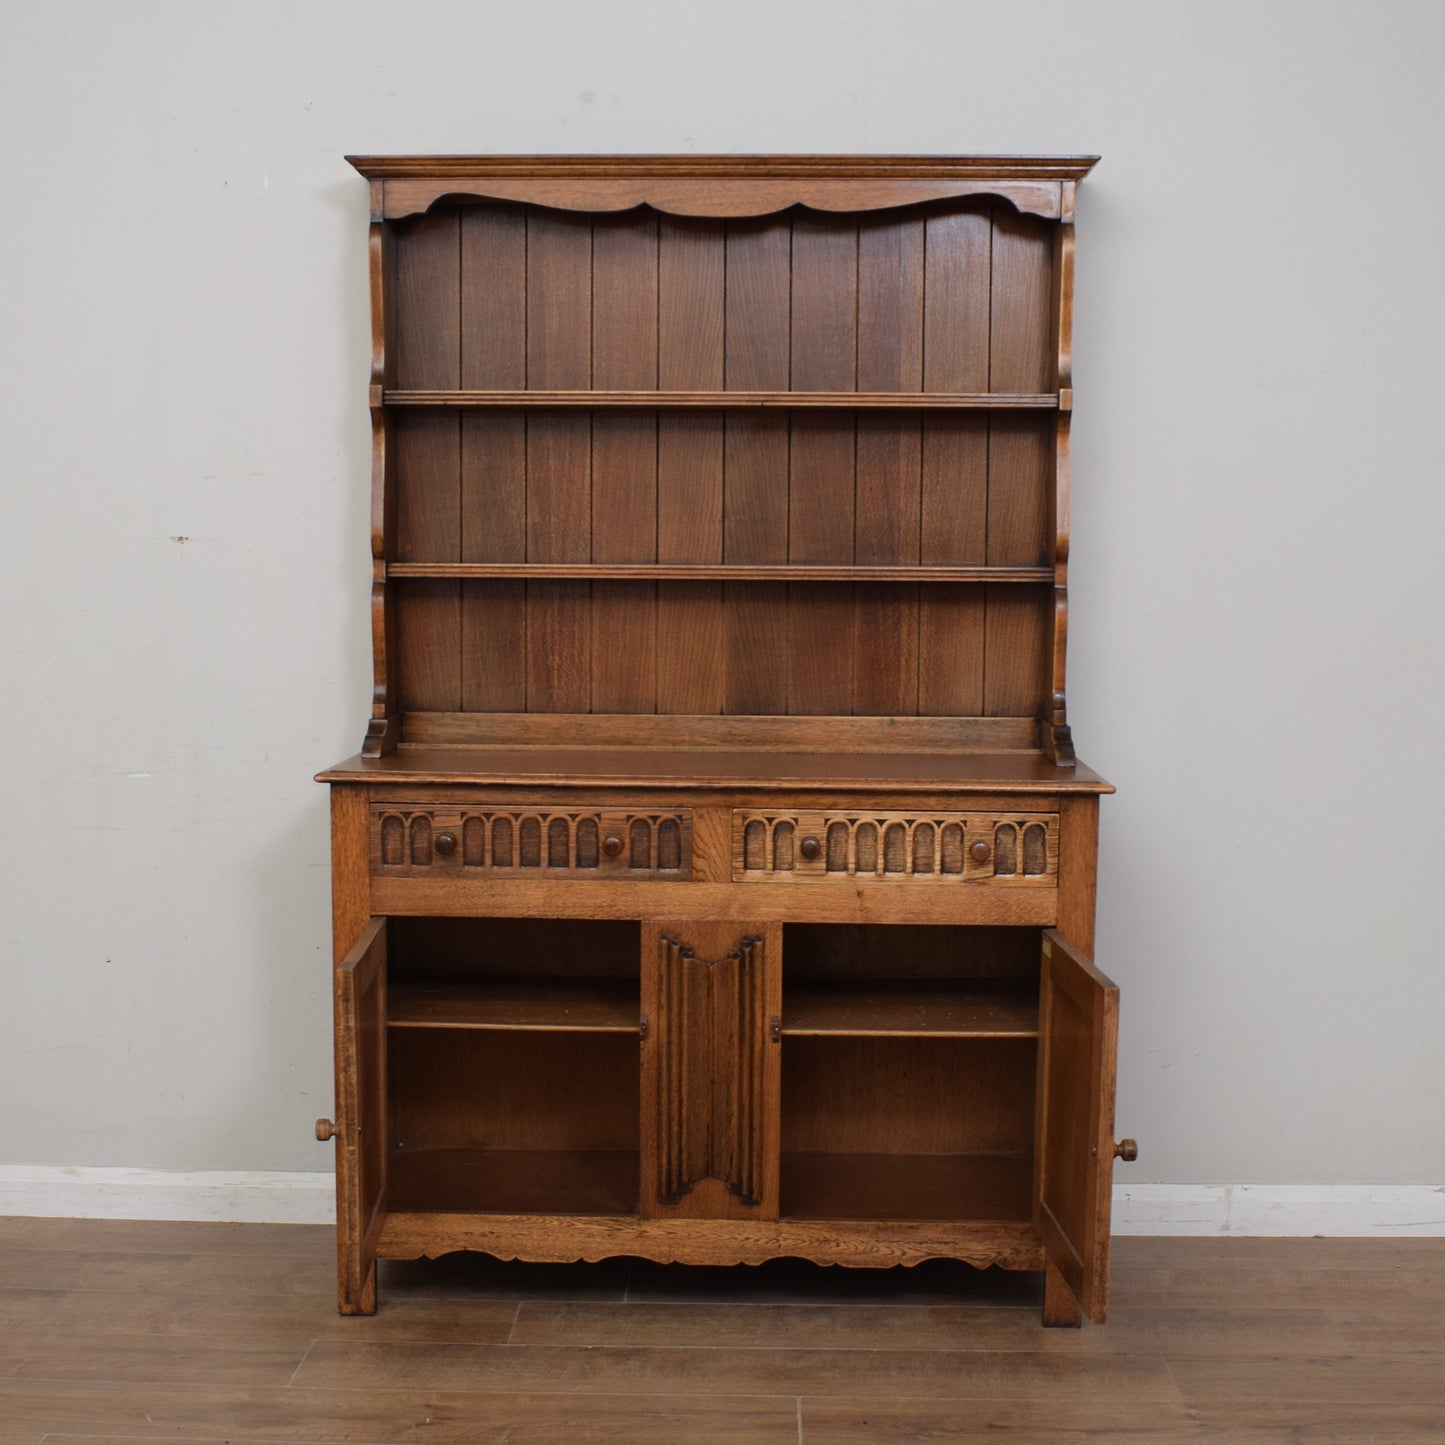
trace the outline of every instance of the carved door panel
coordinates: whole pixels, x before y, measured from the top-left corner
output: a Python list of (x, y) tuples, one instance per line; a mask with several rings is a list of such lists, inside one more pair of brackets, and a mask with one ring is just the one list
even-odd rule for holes
[(375, 1242), (385, 1217), (386, 1163), (386, 987), (387, 927), (385, 918), (372, 918), (335, 971), (337, 1177), (340, 1265), (340, 1306), (342, 1313), (371, 1313), (375, 1308)]
[[(1045, 930), (1042, 941), (1035, 1222), (1047, 1249), (1051, 1278), (1056, 1272), (1090, 1320), (1101, 1323), (1107, 1313), (1117, 1037), (1118, 988), (1056, 930)], [(1053, 1323), (1077, 1323), (1077, 1308), (1062, 1297)]]
[(641, 1214), (652, 1217), (777, 1219), (778, 1171), (780, 1044), (774, 1026), (780, 1015), (781, 929), (777, 924), (691, 923), (645, 923), (643, 931), (643, 999), (647, 1025), (642, 1047), (642, 1111)]

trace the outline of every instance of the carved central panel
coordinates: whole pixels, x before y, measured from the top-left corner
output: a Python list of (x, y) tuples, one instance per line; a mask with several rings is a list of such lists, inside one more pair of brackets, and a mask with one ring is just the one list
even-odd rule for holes
[(715, 959), (701, 957), (671, 933), (658, 937), (660, 1061), (658, 1075), (658, 1201), (674, 1204), (703, 1179), (717, 1179), (743, 1203), (756, 1206), (762, 1201), (763, 1078), (758, 1056), (765, 1046), (764, 939), (745, 935), (734, 949)]

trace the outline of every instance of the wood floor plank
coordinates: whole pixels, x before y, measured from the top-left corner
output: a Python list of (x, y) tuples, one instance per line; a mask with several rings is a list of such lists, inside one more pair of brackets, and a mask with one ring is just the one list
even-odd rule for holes
[[(510, 1343), (544, 1345), (710, 1346), (716, 1348), (1020, 1350), (1069, 1354), (1144, 1354), (1159, 1352), (1199, 1355), (1281, 1354), (1320, 1355), (1408, 1349), (1413, 1327), (1393, 1328), (1382, 1324), (1378, 1344), (1371, 1344), (1370, 1331), (1334, 1319), (1324, 1310), (1181, 1311), (1114, 1309), (1106, 1329), (1042, 1330), (1034, 1311), (965, 1306), (745, 1305), (674, 1303), (632, 1303), (625, 1307), (562, 1302), (528, 1302), (521, 1304)], [(1429, 1337), (1445, 1344), (1438, 1331)]]
[(531, 1265), (468, 1255), (382, 1265), (382, 1307), (375, 1317), (342, 1319), (334, 1313), (332, 1233), (327, 1228), (0, 1219), (0, 1445), (137, 1442), (344, 1445), (433, 1441), (798, 1441), (834, 1441), (1121, 1441), (1128, 1445), (1218, 1440), (1233, 1445), (1417, 1445), (1445, 1441), (1445, 1240), (1119, 1239), (1110, 1323), (1077, 1331), (1040, 1329), (1038, 1277), (934, 1261), (914, 1269), (844, 1270), (785, 1260), (754, 1268), (702, 1269), (618, 1259), (598, 1265)]
[(29, 1331), (72, 1331), (93, 1336), (140, 1335), (248, 1340), (280, 1339), (355, 1338), (362, 1327), (368, 1339), (501, 1343), (509, 1340), (518, 1306), (511, 1300), (411, 1297), (387, 1300), (383, 1309), (361, 1327), (353, 1317), (339, 1316), (331, 1299), (303, 1301), (272, 1296), (239, 1294), (219, 1297), (195, 1293), (151, 1292), (135, 1299), (119, 1291), (61, 1291), (25, 1289), (0, 1292), (0, 1338)]
[(678, 1441), (788, 1443), (797, 1441), (797, 1407), (794, 1399), (754, 1399), (713, 1395), (596, 1395), (291, 1389), (203, 1390), (186, 1387), (55, 1384), (0, 1380), (0, 1416), (25, 1440), (102, 1433), (116, 1440), (229, 1441), (258, 1445), (298, 1442), (319, 1445), (469, 1445), (525, 1441), (530, 1445), (609, 1445), (677, 1445)]
[(1264, 1265), (1270, 1268), (1313, 1269), (1445, 1269), (1445, 1238), (1284, 1238), (1261, 1236), (1117, 1236), (1112, 1243), (1112, 1257), (1116, 1267), (1123, 1270), (1164, 1268), (1175, 1269), (1206, 1267), (1228, 1273), (1248, 1274)]
[(1117, 1401), (1061, 1404), (1055, 1401), (930, 1401), (878, 1399), (805, 1399), (801, 1401), (802, 1445), (884, 1445), (920, 1442), (1006, 1441), (1010, 1445), (1065, 1445), (1096, 1441), (1096, 1445), (1189, 1445), (1193, 1442), (1239, 1445), (1292, 1445), (1294, 1436), (1286, 1429), (1244, 1427), (1227, 1438), (1200, 1424), (1189, 1410), (1178, 1404)]
[(1358, 1403), (1332, 1401), (1327, 1403), (1233, 1404), (1201, 1405), (1190, 1412), (1204, 1429), (1213, 1431), (1212, 1439), (1231, 1441), (1253, 1429), (1289, 1431), (1289, 1439), (1303, 1445), (1437, 1445), (1445, 1436), (1445, 1419), (1437, 1405)]
[(875, 1270), (820, 1266), (787, 1258), (762, 1265), (721, 1268), (661, 1265), (640, 1261), (634, 1266), (628, 1288), (629, 1301), (737, 1303), (834, 1303), (974, 1305), (1038, 1311), (1042, 1300), (1041, 1277), (1031, 1273), (998, 1269), (978, 1270), (953, 1261), (931, 1260), (916, 1266)]
[(0, 1376), (38, 1380), (171, 1382), (186, 1381), (219, 1385), (287, 1385), (313, 1343), (309, 1339), (233, 1336), (217, 1339), (189, 1340), (179, 1348), (175, 1337), (137, 1334), (100, 1335), (52, 1330), (32, 1330), (0, 1338)]
[(458, 1389), (480, 1391), (528, 1389), (538, 1392), (704, 1393), (775, 1395), (876, 1393), (925, 1397), (1090, 1399), (1121, 1393), (1137, 1400), (1178, 1401), (1179, 1393), (1159, 1355), (1063, 1355), (1040, 1351), (852, 1350), (675, 1348), (428, 1345), (401, 1343), (382, 1345), (324, 1340), (315, 1345), (296, 1374), (296, 1384), (313, 1388)]
[(334, 1290), (334, 1257), (316, 1259), (276, 1256), (163, 1254), (110, 1251), (19, 1249), (0, 1252), (0, 1289), (116, 1290), (136, 1299), (151, 1290), (268, 1294), (313, 1301)]
[(1298, 1308), (1327, 1308), (1341, 1300), (1372, 1299), (1376, 1304), (1400, 1311), (1445, 1309), (1440, 1287), (1433, 1279), (1390, 1270), (1261, 1270), (1252, 1275), (1231, 1276), (1206, 1269), (1114, 1272), (1111, 1278), (1111, 1298), (1126, 1298), (1141, 1308), (1208, 1309), (1268, 1308), (1283, 1299)]
[(1412, 1355), (1341, 1355), (1305, 1357), (1281, 1354), (1222, 1356), (1165, 1356), (1185, 1400), (1192, 1405), (1258, 1403), (1273, 1405), (1290, 1402), (1318, 1405), (1336, 1402), (1375, 1405), (1424, 1405), (1438, 1409), (1441, 1432), (1445, 1436), (1445, 1370), (1438, 1354), (1424, 1353)]
[(335, 1233), (331, 1225), (291, 1224), (245, 1224), (207, 1221), (123, 1220), (14, 1216), (0, 1215), (0, 1252), (10, 1249), (80, 1250), (134, 1253), (237, 1254), (252, 1256), (299, 1255), (330, 1262), (334, 1257)]

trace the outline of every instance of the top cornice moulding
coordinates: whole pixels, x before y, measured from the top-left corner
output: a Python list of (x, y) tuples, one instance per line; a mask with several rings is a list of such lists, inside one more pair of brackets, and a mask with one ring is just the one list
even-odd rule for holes
[(346, 156), (347, 161), (368, 179), (495, 175), (584, 176), (814, 177), (885, 178), (968, 178), (1081, 180), (1101, 158), (1092, 155), (1052, 156), (715, 155), (556, 155)]
[(512, 201), (580, 211), (619, 211), (646, 204), (667, 214), (718, 217), (762, 216), (798, 205), (835, 212), (881, 209), (972, 195), (1002, 197), (1021, 211), (1051, 219), (1071, 216), (1072, 186), (1090, 171), (1099, 157), (1085, 156), (632, 155), (448, 156), (353, 156), (347, 161), (373, 184), (373, 219), (394, 219), (421, 213), (445, 197)]

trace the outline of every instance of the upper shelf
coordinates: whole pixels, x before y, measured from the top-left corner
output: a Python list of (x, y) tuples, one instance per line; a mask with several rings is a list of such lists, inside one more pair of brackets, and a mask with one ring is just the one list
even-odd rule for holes
[(569, 408), (841, 409), (1048, 410), (1068, 409), (1071, 399), (1068, 393), (986, 393), (741, 390), (680, 391), (676, 390), (410, 390), (386, 389), (381, 398), (387, 405), (406, 406)]
[(646, 204), (667, 214), (716, 217), (768, 215), (795, 205), (836, 212), (866, 211), (971, 196), (1003, 198), (1022, 212), (1057, 220), (1072, 209), (1064, 191), (1090, 172), (1098, 157), (802, 156), (673, 156), (354, 156), (346, 159), (373, 183), (373, 220), (394, 219), (423, 212), (442, 197), (513, 201), (581, 211), (619, 211)]
[(806, 564), (700, 564), (680, 563), (438, 562), (394, 561), (387, 564), (386, 574), (388, 578), (531, 579), (555, 581), (568, 580), (787, 582), (988, 583), (1053, 583), (1056, 576), (1053, 566)]

